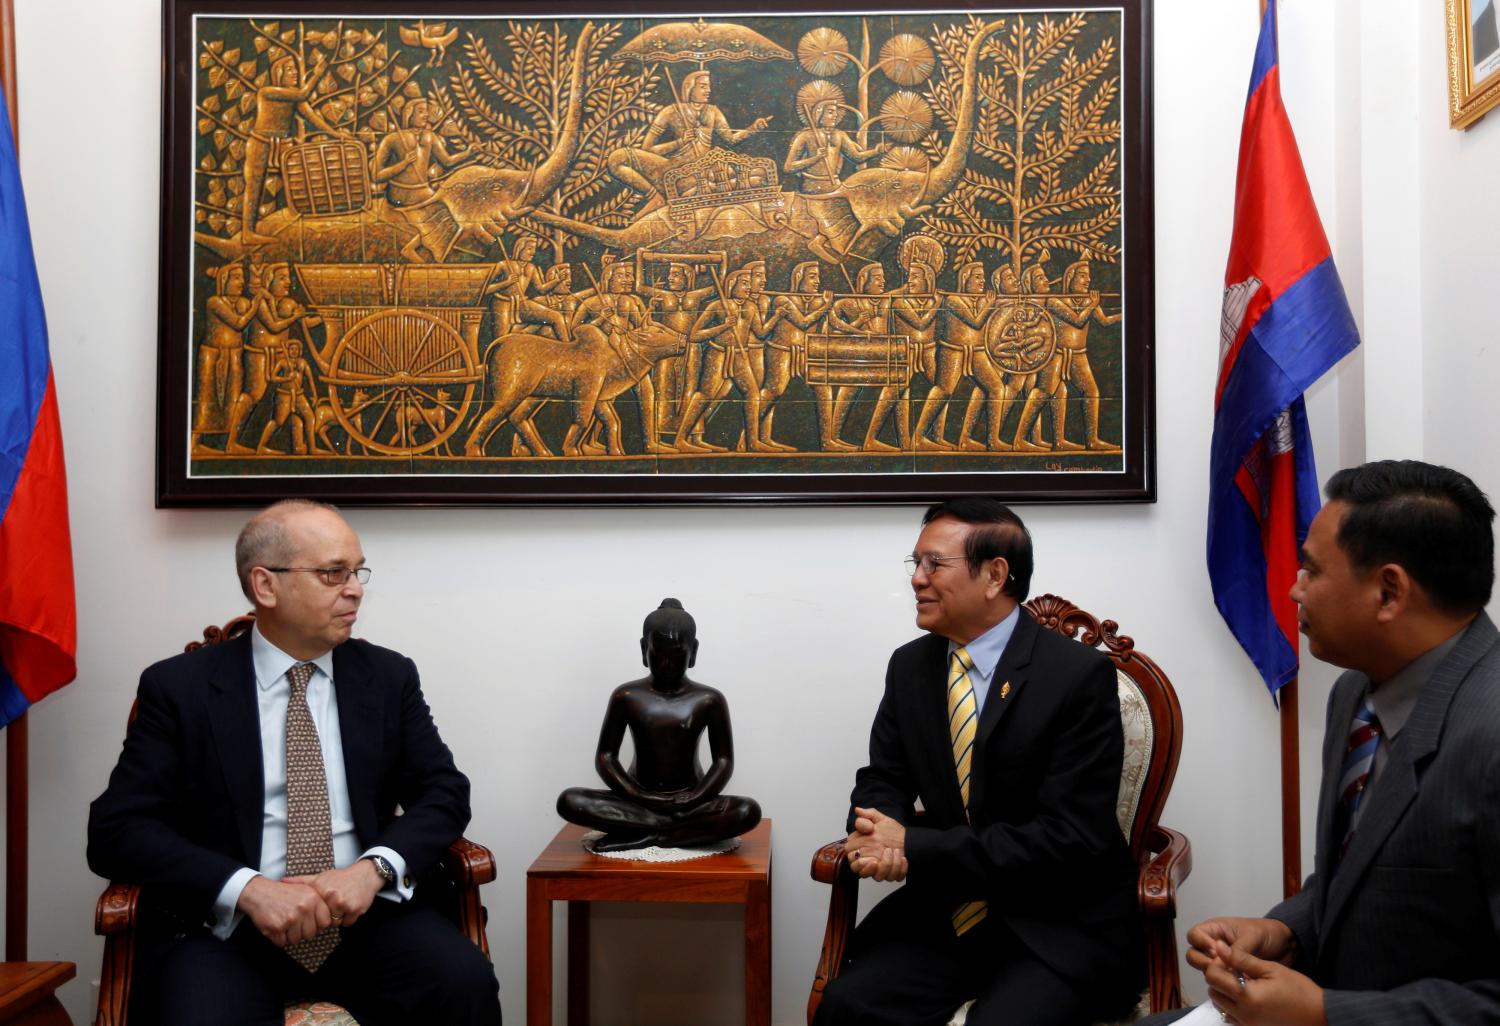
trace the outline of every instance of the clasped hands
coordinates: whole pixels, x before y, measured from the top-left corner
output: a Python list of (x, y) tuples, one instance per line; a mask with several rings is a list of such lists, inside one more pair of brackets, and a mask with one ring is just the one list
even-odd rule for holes
[(1322, 989), (1309, 977), (1289, 967), (1296, 954), (1296, 940), (1289, 927), (1277, 920), (1234, 917), (1219, 917), (1201, 922), (1189, 931), (1187, 960), (1192, 967), (1203, 972), (1211, 999), (1226, 1022), (1241, 1026), (1327, 1026)]
[(859, 877), (887, 881), (902, 881), (907, 877), (908, 863), (904, 853), (905, 827), (898, 821), (877, 810), (855, 807), (855, 830), (846, 838), (845, 855), (851, 868)]
[(315, 876), (298, 876), (276, 881), (257, 875), (246, 884), (236, 906), (249, 917), (261, 933), (276, 946), (283, 947), (311, 938), (332, 926), (349, 927), (366, 912), (385, 883), (369, 859), (360, 859), (348, 867), (326, 871)]

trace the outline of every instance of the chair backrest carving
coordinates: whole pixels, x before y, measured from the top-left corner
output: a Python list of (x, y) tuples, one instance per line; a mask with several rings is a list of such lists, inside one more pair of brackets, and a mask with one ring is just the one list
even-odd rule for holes
[(190, 652), (236, 638), (250, 631), (255, 621), (254, 611), (232, 619), (222, 626), (210, 625), (204, 628), (202, 640), (189, 641), (183, 651)]
[[(210, 625), (203, 628), (202, 639), (189, 641), (184, 648), (184, 652), (190, 652), (239, 637), (249, 631), (254, 626), (255, 616), (253, 611), (232, 619), (222, 626)], [(134, 724), (138, 714), (138, 700), (132, 702), (126, 726)]]
[(1180, 706), (1170, 680), (1154, 660), (1135, 649), (1133, 638), (1119, 634), (1117, 621), (1101, 620), (1062, 597), (1047, 594), (1031, 598), (1024, 606), (1042, 626), (1094, 648), (1101, 648), (1116, 668), (1126, 749), (1118, 807), (1121, 828), (1137, 861), (1149, 857), (1148, 840), (1159, 819), (1176, 772), (1182, 744), (1182, 722)]

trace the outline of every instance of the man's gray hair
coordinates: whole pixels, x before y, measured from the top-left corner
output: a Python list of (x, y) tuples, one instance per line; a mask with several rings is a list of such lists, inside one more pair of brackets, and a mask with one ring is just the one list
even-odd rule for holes
[(288, 515), (318, 509), (339, 513), (338, 508), (330, 504), (306, 499), (284, 499), (255, 514), (242, 528), (235, 545), (236, 570), (243, 594), (254, 602), (249, 579), (250, 570), (256, 566), (283, 566), (294, 556), (294, 547), (291, 537), (285, 526)]

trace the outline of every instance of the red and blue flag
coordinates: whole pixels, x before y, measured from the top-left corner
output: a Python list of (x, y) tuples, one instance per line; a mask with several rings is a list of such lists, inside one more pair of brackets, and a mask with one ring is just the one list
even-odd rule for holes
[(0, 725), (8, 724), (43, 697), (76, 677), (76, 614), (65, 473), (58, 409), (49, 355), (47, 331), (14, 142), (8, 120), (0, 116)]
[(1280, 91), (1275, 0), (1269, 0), (1261, 26), (1242, 129), (1235, 198), (1234, 225), (1226, 273), (1209, 485), (1207, 559), (1216, 606), (1274, 695), (1299, 672), (1296, 609), (1288, 595), (1299, 566), (1299, 550), (1320, 503), (1303, 393), (1360, 341), (1311, 193)]

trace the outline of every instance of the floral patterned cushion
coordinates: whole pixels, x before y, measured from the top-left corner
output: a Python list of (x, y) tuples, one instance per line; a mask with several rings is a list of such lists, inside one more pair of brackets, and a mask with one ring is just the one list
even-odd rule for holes
[(285, 1026), (358, 1026), (357, 1020), (348, 1012), (340, 1006), (330, 1002), (310, 1001), (288, 1005), (285, 1014)]
[(1154, 727), (1147, 702), (1138, 684), (1125, 672), (1117, 669), (1117, 686), (1124, 740), (1124, 758), (1117, 807), (1117, 819), (1123, 834), (1129, 839), (1145, 783), (1154, 744)]

